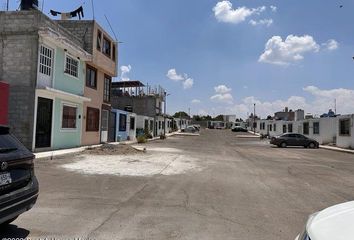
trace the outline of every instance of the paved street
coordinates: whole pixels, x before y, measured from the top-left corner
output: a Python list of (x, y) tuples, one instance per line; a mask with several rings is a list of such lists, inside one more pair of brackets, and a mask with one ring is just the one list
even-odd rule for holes
[[(319, 149), (288, 148), (284, 149), (272, 147), (265, 141), (249, 138), (242, 138), (228, 130), (204, 130), (199, 137), (176, 136), (164, 141), (149, 142), (146, 146), (148, 155), (125, 156), (119, 157), (119, 164), (112, 162), (112, 156), (107, 157), (87, 158), (79, 156), (62, 158), (51, 160), (38, 160), (36, 164), (36, 172), (40, 182), (41, 191), (39, 199), (34, 209), (22, 215), (1, 237), (47, 237), (103, 239), (247, 239), (255, 240), (260, 239), (293, 239), (302, 229), (308, 215), (330, 205), (354, 199), (354, 155)], [(105, 160), (110, 163), (102, 167)]]

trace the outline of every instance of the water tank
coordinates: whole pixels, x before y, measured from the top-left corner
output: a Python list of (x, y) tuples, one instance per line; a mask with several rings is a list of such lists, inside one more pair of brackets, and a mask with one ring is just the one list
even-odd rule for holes
[(23, 10), (38, 9), (38, 0), (21, 0), (21, 2), (20, 9)]

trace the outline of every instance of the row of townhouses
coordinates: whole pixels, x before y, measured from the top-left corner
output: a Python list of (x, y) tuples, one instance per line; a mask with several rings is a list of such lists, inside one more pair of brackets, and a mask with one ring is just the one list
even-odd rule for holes
[(325, 114), (321, 117), (317, 118), (310, 116), (306, 117), (303, 110), (289, 111), (286, 109), (285, 111), (276, 113), (275, 116), (270, 119), (257, 119), (254, 125), (256, 132), (261, 134), (270, 136), (270, 137), (286, 133), (299, 133), (316, 140), (321, 144), (331, 144), (343, 148), (349, 148), (354, 149), (354, 114), (344, 115)]
[(185, 119), (174, 119), (166, 115), (162, 109), (165, 101), (166, 91), (161, 87), (146, 86), (139, 81), (119, 82), (112, 82), (113, 78), (117, 76), (118, 54), (117, 42), (94, 20), (52, 20), (41, 12), (35, 9), (24, 11), (14, 11), (0, 12), (0, 94), (1, 98), (0, 109), (1, 120), (10, 126), (13, 134), (17, 136), (30, 150), (37, 151), (77, 147), (78, 146), (135, 139), (137, 135), (148, 132), (154, 137), (188, 125)]

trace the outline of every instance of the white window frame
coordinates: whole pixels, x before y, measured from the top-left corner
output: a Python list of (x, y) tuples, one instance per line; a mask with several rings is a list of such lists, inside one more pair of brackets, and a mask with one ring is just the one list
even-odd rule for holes
[(79, 106), (80, 105), (67, 102), (62, 102), (61, 104), (60, 121), (60, 128), (61, 132), (77, 132), (78, 128), (78, 120), (76, 122), (76, 128), (64, 128), (62, 127), (63, 117), (63, 110), (64, 106), (76, 108), (76, 119), (78, 119), (79, 112)]
[[(64, 74), (76, 79), (79, 79), (80, 69), (80, 60), (79, 60), (75, 57), (68, 53), (65, 53), (64, 64)], [(78, 66), (77, 64), (77, 76), (75, 76), (71, 74), (66, 71), (67, 69), (66, 70), (67, 59), (70, 58), (77, 62)]]
[[(50, 47), (45, 44), (40, 44), (39, 49), (38, 69), (38, 72), (43, 75), (50, 77), (54, 76), (53, 75), (54, 69), (54, 57), (55, 51), (54, 49)], [(51, 51), (51, 58), (49, 59), (49, 57), (45, 55), (42, 54), (42, 48), (45, 48)], [(51, 65), (49, 66), (48, 64), (42, 63), (41, 62), (41, 58), (42, 56), (50, 60)], [(50, 74), (49, 75), (45, 73), (41, 72), (41, 66), (43, 66), (45, 68), (49, 68), (50, 72)]]

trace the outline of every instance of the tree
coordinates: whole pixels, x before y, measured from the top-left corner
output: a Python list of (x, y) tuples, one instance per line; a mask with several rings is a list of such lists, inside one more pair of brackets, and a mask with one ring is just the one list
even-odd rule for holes
[(176, 112), (173, 116), (173, 117), (178, 118), (182, 117), (183, 118), (184, 117), (189, 118), (190, 117), (186, 112), (182, 111), (178, 112)]
[(224, 119), (223, 115), (219, 115), (217, 116), (212, 120), (219, 121), (223, 121)]

